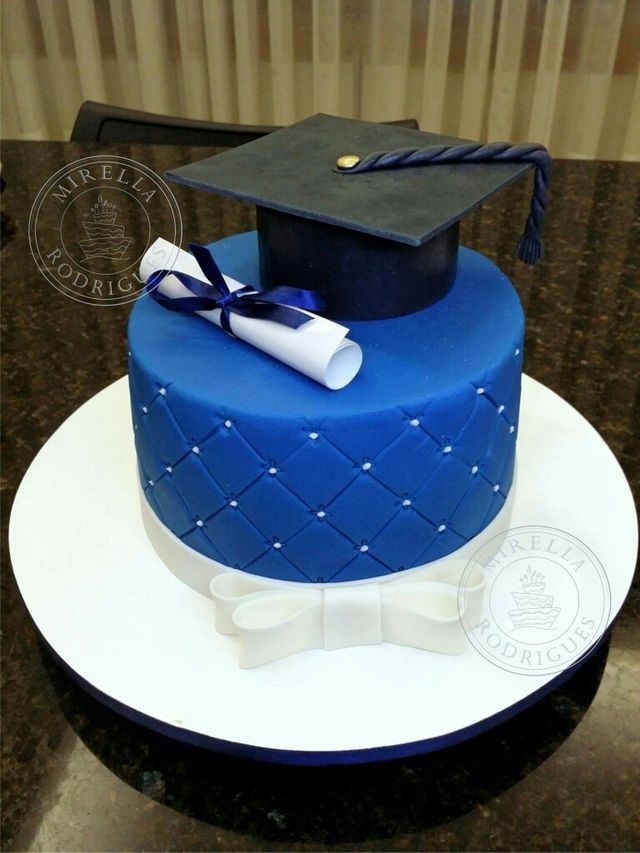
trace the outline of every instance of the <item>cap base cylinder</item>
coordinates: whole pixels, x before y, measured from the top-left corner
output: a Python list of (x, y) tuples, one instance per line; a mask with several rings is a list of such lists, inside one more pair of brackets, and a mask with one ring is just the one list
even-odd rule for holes
[(261, 280), (263, 287), (286, 285), (320, 291), (327, 304), (326, 316), (339, 320), (370, 320), (396, 317), (412, 313), (433, 304), (447, 294), (456, 277), (459, 228), (457, 222), (421, 246), (414, 246), (388, 239), (306, 219), (258, 206), (257, 211)]

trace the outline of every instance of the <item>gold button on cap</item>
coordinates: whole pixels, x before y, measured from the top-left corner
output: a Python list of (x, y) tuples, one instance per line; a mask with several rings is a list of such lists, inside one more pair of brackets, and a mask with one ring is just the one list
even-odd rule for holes
[(341, 156), (337, 158), (336, 164), (338, 169), (345, 170), (351, 169), (358, 165), (360, 161), (360, 156), (353, 154), (347, 154)]

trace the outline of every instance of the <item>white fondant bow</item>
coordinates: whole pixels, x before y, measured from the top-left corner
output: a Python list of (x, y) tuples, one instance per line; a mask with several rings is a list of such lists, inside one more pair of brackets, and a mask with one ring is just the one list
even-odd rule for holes
[(485, 584), (483, 571), (478, 566), (463, 575), (455, 566), (429, 572), (429, 579), (405, 579), (388, 582), (370, 582), (352, 585), (335, 585), (321, 589), (307, 589), (299, 585), (278, 585), (239, 573), (225, 572), (214, 577), (210, 586), (216, 609), (216, 628), (220, 633), (240, 636), (240, 667), (250, 668), (303, 651), (319, 648), (334, 649), (385, 642), (449, 654), (461, 654), (466, 646), (465, 626), (474, 626), (479, 621)]

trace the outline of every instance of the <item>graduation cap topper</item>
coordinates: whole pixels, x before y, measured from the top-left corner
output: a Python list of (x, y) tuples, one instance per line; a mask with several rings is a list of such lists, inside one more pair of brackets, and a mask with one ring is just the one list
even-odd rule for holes
[[(172, 180), (256, 203), (262, 287), (285, 285), (319, 290), (328, 305), (328, 316), (338, 319), (373, 319), (397, 316), (419, 310), (445, 296), (456, 276), (459, 221), (497, 192), (536, 166), (536, 192), (528, 223), (526, 243), (521, 241), (520, 254), (534, 260), (544, 209), (548, 168), (541, 164), (546, 152), (539, 146), (507, 146), (501, 150), (473, 143), (474, 152), (464, 140), (403, 128), (318, 114), (260, 139), (168, 173)], [(338, 157), (356, 151), (360, 160), (347, 171), (336, 166)], [(385, 154), (367, 154), (385, 148)]]

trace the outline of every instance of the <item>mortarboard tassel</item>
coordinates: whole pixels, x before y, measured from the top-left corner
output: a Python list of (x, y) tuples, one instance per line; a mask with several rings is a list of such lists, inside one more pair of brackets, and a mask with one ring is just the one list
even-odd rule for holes
[(517, 258), (528, 264), (536, 264), (543, 255), (542, 232), (552, 161), (550, 154), (543, 145), (534, 143), (514, 145), (508, 143), (496, 142), (487, 144), (477, 143), (466, 143), (452, 146), (440, 145), (418, 149), (408, 148), (370, 154), (360, 159), (355, 156), (339, 157), (337, 170), (348, 174), (361, 173), (381, 169), (462, 162), (473, 163), (497, 162), (516, 163), (532, 163), (536, 168), (533, 193), (526, 225), (517, 247)]

